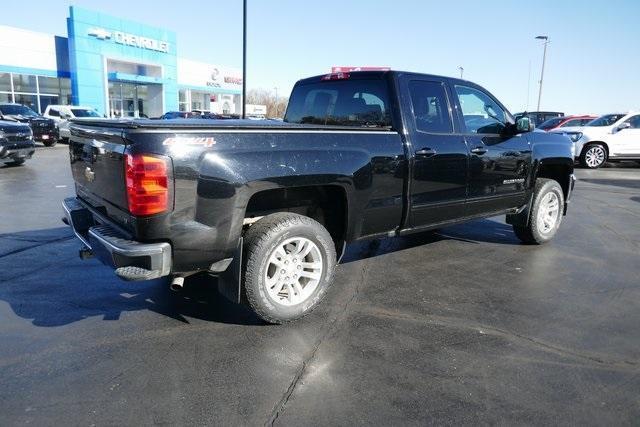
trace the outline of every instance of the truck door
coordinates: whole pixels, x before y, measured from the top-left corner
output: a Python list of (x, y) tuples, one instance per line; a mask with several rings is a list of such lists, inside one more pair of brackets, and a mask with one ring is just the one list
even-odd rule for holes
[(529, 142), (526, 134), (506, 135), (505, 130), (510, 124), (510, 118), (505, 109), (488, 93), (474, 85), (453, 84), (452, 89), (457, 107), (459, 124), (465, 134), (465, 139), (469, 148), (469, 178), (466, 215), (471, 216), (490, 213), (524, 205), (526, 179), (531, 163), (531, 151)]
[(407, 76), (403, 82), (404, 92), (410, 98), (404, 102), (411, 149), (413, 153), (411, 182), (409, 186), (410, 200), (410, 213), (409, 224), (411, 228), (440, 223), (465, 216), (468, 157), (468, 150), (463, 136), (456, 133), (452, 113), (452, 104), (448, 96), (444, 82), (432, 79)]

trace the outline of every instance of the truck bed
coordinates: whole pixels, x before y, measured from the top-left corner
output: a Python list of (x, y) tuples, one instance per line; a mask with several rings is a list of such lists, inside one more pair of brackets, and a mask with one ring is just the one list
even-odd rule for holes
[(167, 120), (145, 119), (121, 120), (123, 119), (100, 119), (90, 120), (84, 119), (81, 121), (70, 120), (77, 125), (96, 127), (128, 129), (197, 129), (201, 131), (220, 129), (263, 130), (291, 130), (348, 131), (352, 132), (363, 131), (389, 131), (391, 127), (369, 126), (356, 127), (352, 126), (319, 125), (313, 124), (300, 124), (266, 120), (253, 120), (231, 119), (226, 120), (208, 119), (173, 119)]

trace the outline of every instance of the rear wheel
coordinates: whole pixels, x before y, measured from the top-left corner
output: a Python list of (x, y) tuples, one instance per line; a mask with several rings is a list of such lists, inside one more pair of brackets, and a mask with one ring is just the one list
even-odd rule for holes
[(583, 150), (580, 157), (580, 162), (582, 166), (587, 168), (594, 169), (601, 167), (606, 162), (607, 158), (607, 152), (604, 146), (598, 143), (594, 143), (586, 146)]
[(48, 147), (52, 147), (56, 145), (57, 143), (57, 139), (49, 139), (51, 140), (43, 141), (44, 146)]
[(265, 217), (253, 224), (245, 234), (245, 247), (243, 287), (250, 307), (266, 322), (279, 324), (296, 320), (310, 313), (322, 300), (331, 284), (336, 262), (335, 246), (328, 231), (320, 224), (311, 218), (291, 213), (276, 213)]
[(539, 244), (546, 243), (554, 237), (560, 225), (563, 215), (564, 201), (564, 197), (562, 189), (558, 182), (552, 179), (538, 178), (535, 186), (532, 206), (526, 225), (513, 225), (515, 235), (524, 243), (531, 244)]

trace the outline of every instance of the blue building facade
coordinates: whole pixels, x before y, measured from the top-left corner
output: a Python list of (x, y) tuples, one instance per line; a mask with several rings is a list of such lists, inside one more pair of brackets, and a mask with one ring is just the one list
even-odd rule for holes
[(216, 112), (234, 113), (238, 111), (242, 83), (239, 70), (178, 58), (177, 37), (174, 32), (71, 5), (67, 22), (68, 37), (53, 36), (10, 27), (0, 27), (0, 38), (21, 40), (16, 46), (0, 47), (0, 102), (20, 102), (42, 112), (50, 104), (70, 104), (90, 107), (107, 116), (156, 117), (167, 111), (199, 109)]
[[(145, 103), (152, 103), (154, 110), (166, 111), (178, 109), (177, 59), (175, 33), (73, 6), (71, 6), (67, 24), (69, 40), (69, 62), (73, 97), (71, 102), (93, 107), (103, 114), (127, 115), (137, 110), (139, 115), (146, 115)], [(142, 87), (146, 88), (144, 96), (140, 93)], [(110, 111), (104, 111), (107, 104)]]

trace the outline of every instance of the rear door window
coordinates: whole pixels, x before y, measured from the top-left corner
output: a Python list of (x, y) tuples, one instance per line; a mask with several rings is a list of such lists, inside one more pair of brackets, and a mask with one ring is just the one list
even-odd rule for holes
[(347, 79), (332, 81), (320, 81), (316, 83), (299, 84), (293, 90), (284, 121), (291, 123), (370, 127), (386, 127), (391, 126), (391, 117), (389, 109), (388, 92), (386, 82), (382, 80), (374, 80)]
[(415, 122), (416, 130), (431, 133), (452, 133), (453, 129), (448, 100), (446, 94), (444, 84), (440, 82), (422, 81), (415, 80), (409, 83), (409, 90), (411, 98)]

